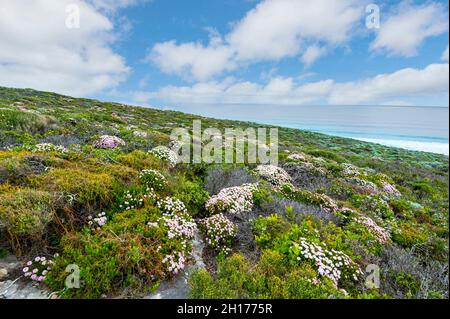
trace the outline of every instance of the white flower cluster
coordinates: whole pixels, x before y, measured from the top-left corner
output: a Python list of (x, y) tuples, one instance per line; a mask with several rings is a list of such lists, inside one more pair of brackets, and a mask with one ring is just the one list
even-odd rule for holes
[(302, 154), (297, 153), (293, 153), (291, 154), (286, 158), (293, 161), (305, 161), (306, 159), (306, 157)]
[(99, 231), (103, 225), (104, 226), (107, 222), (107, 220), (106, 213), (104, 212), (97, 214), (97, 217), (89, 216), (88, 217), (88, 224), (91, 229)]
[(281, 186), (285, 184), (289, 184), (291, 182), (291, 178), (287, 172), (283, 169), (277, 166), (271, 165), (258, 165), (255, 170), (256, 173), (262, 178), (267, 181), (273, 186), (276, 188), (280, 188)]
[(381, 227), (374, 221), (370, 218), (366, 216), (362, 216), (355, 217), (354, 220), (359, 223), (367, 227), (369, 230), (381, 244), (384, 244), (390, 241), (390, 234), (384, 229)]
[(350, 278), (356, 281), (358, 280), (358, 275), (362, 275), (362, 272), (357, 264), (352, 261), (347, 255), (334, 249), (328, 250), (320, 245), (310, 242), (304, 238), (300, 238), (298, 243), (294, 243), (294, 246), (291, 246), (291, 250), (298, 255), (297, 258), (298, 261), (305, 260), (313, 261), (320, 275), (330, 279), (334, 284), (337, 287), (341, 278), (345, 277)]
[(47, 260), (46, 257), (41, 257), (39, 256), (27, 262), (25, 267), (22, 270), (24, 276), (32, 280), (36, 286), (40, 284), (39, 283), (45, 280), (48, 273), (51, 269), (54, 264), (53, 260)]
[(206, 210), (212, 214), (226, 211), (235, 214), (248, 212), (252, 210), (253, 206), (253, 191), (255, 191), (257, 187), (257, 184), (244, 184), (240, 186), (231, 187), (222, 189), (217, 195), (210, 197), (207, 201), (205, 205)]
[(177, 164), (178, 160), (178, 155), (173, 151), (167, 147), (161, 145), (156, 147), (149, 151), (150, 154), (152, 154), (158, 158), (165, 161), (168, 161), (171, 166), (175, 166)]
[(41, 144), (36, 144), (36, 145), (32, 147), (32, 151), (35, 152), (50, 152), (67, 153), (68, 151), (66, 148), (60, 145), (58, 145), (58, 146), (51, 143), (39, 143)]
[(175, 253), (168, 255), (166, 255), (162, 262), (163, 263), (167, 265), (167, 269), (171, 274), (175, 275), (179, 273), (180, 271), (184, 269), (186, 260), (184, 254), (181, 252), (175, 252)]
[(137, 131), (133, 131), (133, 136), (135, 137), (142, 138), (146, 138), (148, 137), (148, 133), (144, 131), (140, 131), (136, 130)]
[(127, 210), (133, 209), (140, 208), (144, 205), (144, 201), (147, 199), (155, 200), (157, 196), (155, 193), (153, 188), (148, 187), (147, 186), (146, 191), (143, 195), (133, 195), (130, 191), (126, 191), (124, 195), (123, 203), (118, 206), (121, 208)]
[(151, 169), (145, 169), (140, 172), (139, 177), (142, 183), (144, 184), (148, 187), (155, 190), (162, 190), (167, 183), (166, 178), (159, 171)]
[(142, 206), (143, 204), (144, 199), (142, 198), (138, 198), (138, 197), (133, 195), (130, 191), (126, 191), (124, 197), (124, 202), (118, 207), (122, 208), (126, 208), (124, 209), (127, 210), (138, 208)]
[(170, 216), (178, 214), (186, 214), (187, 210), (185, 204), (181, 201), (177, 199), (168, 196), (168, 197), (158, 200), (156, 204), (159, 209), (162, 210), (164, 215), (168, 215)]
[(352, 164), (348, 163), (344, 163), (343, 165), (342, 163), (343, 170), (342, 168), (341, 174), (347, 177), (356, 177), (361, 175), (362, 174), (359, 169), (359, 168)]
[(206, 243), (217, 251), (227, 254), (231, 251), (231, 246), (234, 239), (237, 233), (237, 226), (222, 214), (217, 214), (205, 219), (200, 222), (200, 227), (205, 236)]

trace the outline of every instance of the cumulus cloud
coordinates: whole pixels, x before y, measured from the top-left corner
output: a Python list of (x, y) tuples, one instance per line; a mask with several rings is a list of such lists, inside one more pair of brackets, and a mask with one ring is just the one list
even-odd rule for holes
[(439, 3), (431, 2), (421, 5), (414, 6), (407, 2), (403, 2), (385, 19), (381, 22), (381, 26), (375, 40), (371, 43), (370, 48), (372, 51), (385, 52), (390, 55), (403, 56), (408, 57), (416, 55), (419, 47), (427, 38), (440, 35), (448, 31), (448, 12), (444, 5)]
[(388, 99), (437, 94), (444, 93), (448, 94), (449, 78), (449, 64), (432, 64), (422, 69), (407, 68), (388, 74), (381, 74), (371, 78), (360, 81), (336, 84), (328, 100), (330, 104), (368, 104), (366, 103), (376, 104), (383, 103), (384, 100)]
[(443, 61), (447, 61), (448, 63), (449, 59), (449, 45), (447, 45), (447, 46), (443, 53), (442, 54), (441, 58)]
[(405, 68), (392, 73), (382, 74), (369, 78), (357, 81), (339, 83), (330, 79), (321, 81), (306, 83), (297, 83), (295, 79), (290, 77), (275, 77), (263, 84), (247, 81), (241, 81), (231, 78), (227, 78), (222, 81), (211, 81), (201, 82), (188, 86), (167, 86), (153, 92), (134, 92), (131, 97), (137, 102), (145, 102), (157, 100), (180, 105), (211, 104), (252, 104), (291, 105), (320, 104), (345, 105), (370, 104), (391, 105), (408, 105), (412, 98), (425, 98), (441, 94), (448, 95), (449, 75), (449, 64), (432, 64), (422, 69)]
[(315, 101), (322, 98), (329, 91), (333, 84), (333, 82), (329, 80), (300, 85), (296, 84), (293, 78), (285, 77), (276, 77), (267, 82), (265, 85), (247, 81), (239, 81), (229, 78), (222, 81), (216, 81), (202, 82), (189, 86), (169, 86), (146, 95), (141, 92), (139, 93), (140, 97), (144, 96), (150, 99), (156, 99), (179, 104), (234, 104), (238, 103), (255, 104), (303, 104)]
[(311, 66), (315, 61), (326, 53), (326, 49), (322, 47), (320, 47), (316, 45), (312, 45), (307, 48), (301, 57), (301, 60), (305, 65), (307, 67)]
[[(351, 38), (351, 30), (361, 21), (365, 1), (349, 0), (332, 1), (326, 0), (264, 0), (253, 9), (247, 13), (245, 17), (233, 25), (231, 31), (222, 38), (215, 36), (214, 40), (205, 45), (198, 42), (192, 42), (177, 44), (174, 40), (155, 44), (147, 57), (164, 72), (184, 76), (188, 75), (196, 80), (203, 80), (233, 69), (241, 65), (262, 61), (279, 60), (284, 58), (297, 56), (303, 52), (304, 62), (310, 64), (322, 54), (322, 50), (309, 45), (311, 41), (323, 43), (331, 47), (343, 44)], [(204, 65), (210, 58), (212, 62)]]
[(222, 41), (217, 41), (211, 40), (208, 46), (204, 46), (200, 43), (184, 43), (179, 45), (174, 41), (170, 41), (156, 44), (153, 48), (151, 53), (146, 59), (152, 61), (164, 72), (170, 74), (176, 74), (189, 79), (193, 78), (197, 80), (204, 80), (224, 70), (231, 70), (236, 66), (230, 60), (234, 52), (227, 46), (223, 45)]
[[(34, 1), (20, 0), (13, 1), (3, 1), (0, 10), (0, 85), (15, 87), (31, 87), (36, 89), (54, 91), (78, 96), (91, 94), (115, 87), (125, 78), (129, 70), (123, 58), (112, 50), (111, 45), (115, 39), (113, 23), (107, 16), (101, 13), (90, 2), (75, 0), (38, 0)], [(69, 14), (66, 10), (69, 4), (77, 5), (80, 13), (80, 28), (66, 28), (66, 21)]]
[(88, 2), (92, 4), (95, 8), (111, 12), (113, 12), (121, 8), (123, 8), (131, 6), (150, 1), (151, 0), (87, 0)]

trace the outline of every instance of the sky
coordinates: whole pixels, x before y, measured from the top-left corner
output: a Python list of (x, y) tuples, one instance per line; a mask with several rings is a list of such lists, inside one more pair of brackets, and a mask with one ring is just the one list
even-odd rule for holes
[(171, 108), (184, 105), (224, 105), (229, 104), (250, 105), (327, 105), (448, 106), (449, 90), (448, 1), (284, 0), (84, 0), (0, 0), (0, 86), (26, 87), (76, 96), (148, 106)]

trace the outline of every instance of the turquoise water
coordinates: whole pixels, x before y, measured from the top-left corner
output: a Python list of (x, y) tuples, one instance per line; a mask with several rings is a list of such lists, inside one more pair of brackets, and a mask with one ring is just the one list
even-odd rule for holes
[(265, 105), (234, 105), (200, 105), (181, 107), (176, 109), (185, 112), (224, 119), (250, 121), (261, 123), (308, 130), (337, 136), (346, 137), (415, 150), (432, 152), (449, 155), (449, 107), (376, 106), (287, 106)]

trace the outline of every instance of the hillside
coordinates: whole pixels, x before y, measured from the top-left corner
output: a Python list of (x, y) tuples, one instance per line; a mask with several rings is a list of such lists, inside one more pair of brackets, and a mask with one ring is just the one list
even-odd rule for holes
[[(0, 281), (13, 280), (22, 275), (21, 282), (31, 282), (64, 298), (139, 297), (158, 291), (159, 286), (177, 279), (185, 268), (189, 268), (189, 298), (375, 298), (448, 298), (448, 237), (448, 156), (404, 150), (364, 142), (287, 128), (279, 128), (279, 166), (248, 164), (175, 164), (169, 147), (171, 130), (179, 127), (192, 128), (192, 120), (201, 119), (203, 127), (226, 128), (264, 127), (254, 123), (220, 120), (181, 113), (71, 97), (28, 89), (0, 88), (0, 259), (11, 254), (18, 258), (20, 266), (0, 276)], [(76, 265), (80, 276), (79, 288), (66, 287), (67, 265)], [(380, 278), (370, 281), (379, 268)]]

